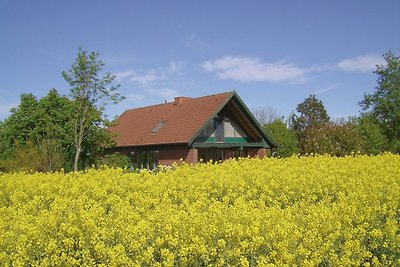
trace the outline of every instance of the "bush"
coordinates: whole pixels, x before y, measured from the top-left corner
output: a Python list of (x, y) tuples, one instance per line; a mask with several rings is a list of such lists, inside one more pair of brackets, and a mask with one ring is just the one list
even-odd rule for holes
[(364, 141), (362, 137), (356, 129), (350, 124), (328, 124), (314, 127), (310, 127), (305, 130), (305, 135), (303, 145), (303, 152), (306, 153), (329, 154), (335, 156), (344, 156), (349, 154), (354, 153), (364, 152)]
[(103, 166), (107, 166), (113, 168), (130, 168), (132, 165), (130, 159), (127, 155), (119, 153), (115, 153), (111, 154), (108, 154), (104, 156), (100, 159), (98, 160), (97, 165)]
[(0, 161), (0, 170), (7, 171), (15, 171), (38, 172), (44, 172), (55, 171), (59, 170), (63, 167), (64, 161), (64, 156), (62, 152), (62, 148), (53, 140), (49, 140), (45, 139), (38, 144), (29, 141), (24, 144), (17, 144), (15, 149), (14, 154), (10, 159)]

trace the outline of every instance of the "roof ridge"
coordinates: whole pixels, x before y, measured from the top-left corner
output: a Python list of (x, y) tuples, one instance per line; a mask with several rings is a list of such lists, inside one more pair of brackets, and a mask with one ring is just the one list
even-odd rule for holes
[(226, 94), (233, 94), (236, 92), (234, 91), (226, 91), (228, 92), (214, 94), (210, 95), (203, 96), (192, 98), (193, 99), (199, 99), (204, 98), (213, 97)]
[(171, 105), (174, 103), (172, 102), (166, 102), (168, 103), (153, 104), (155, 105), (144, 106), (140, 107), (132, 108), (125, 110), (125, 112), (128, 111), (142, 109), (146, 109), (154, 107), (167, 105)]
[[(228, 91), (226, 92), (209, 95), (197, 97), (187, 97), (189, 98), (185, 100), (185, 102), (188, 101), (205, 98), (213, 97), (226, 94), (233, 94), (236, 92), (234, 91)], [(163, 103), (146, 106), (139, 107), (127, 109), (126, 108), (125, 112), (133, 110), (143, 109), (147, 109), (160, 106), (168, 105), (172, 105), (175, 103), (173, 102), (166, 102), (168, 103)]]

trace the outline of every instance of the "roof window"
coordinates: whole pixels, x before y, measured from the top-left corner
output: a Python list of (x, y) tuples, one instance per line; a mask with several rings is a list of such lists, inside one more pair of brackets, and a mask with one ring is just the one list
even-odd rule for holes
[(166, 123), (166, 121), (162, 120), (156, 125), (156, 126), (151, 129), (151, 133), (157, 133)]

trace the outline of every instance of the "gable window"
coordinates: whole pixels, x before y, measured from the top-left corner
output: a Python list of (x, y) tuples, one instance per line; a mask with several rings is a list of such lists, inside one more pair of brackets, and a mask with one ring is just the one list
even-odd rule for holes
[(242, 142), (246, 142), (243, 140), (247, 140), (247, 135), (237, 122), (227, 117), (223, 118), (217, 117), (212, 120), (203, 130), (200, 135), (198, 140), (201, 142), (214, 143), (223, 143)]
[(214, 131), (215, 141), (218, 142), (223, 142), (224, 140), (224, 132), (223, 121), (218, 118), (215, 118), (214, 121)]

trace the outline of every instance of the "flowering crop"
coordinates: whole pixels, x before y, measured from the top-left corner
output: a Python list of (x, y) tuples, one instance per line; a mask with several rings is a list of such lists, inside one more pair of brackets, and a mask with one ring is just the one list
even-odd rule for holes
[(152, 174), (145, 171), (132, 173), (119, 169), (90, 170), (78, 173), (62, 173), (36, 174), (18, 173), (0, 175), (0, 266), (98, 266), (267, 266), (271, 265), (332, 266), (359, 266), (400, 265), (400, 155), (384, 154), (375, 157), (363, 156), (351, 156), (340, 158), (325, 156), (232, 160), (217, 164), (182, 165), (172, 171), (168, 170)]

